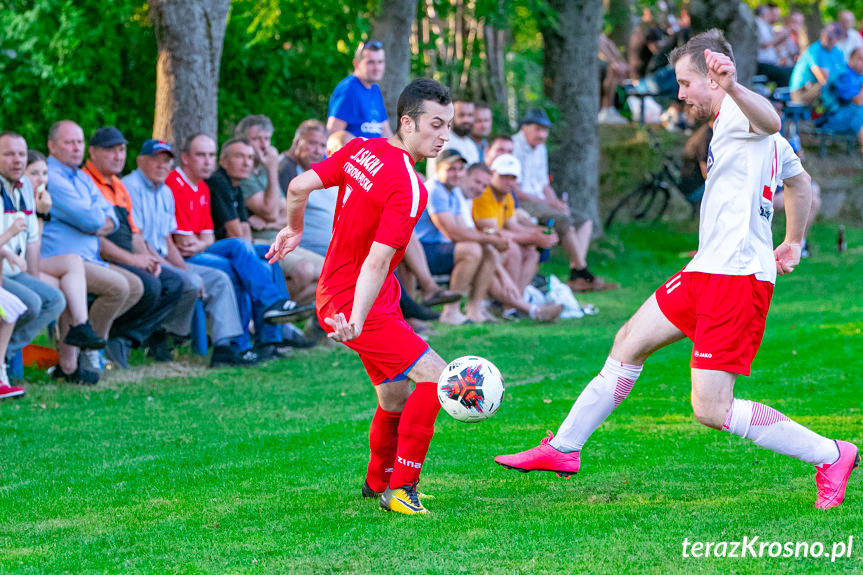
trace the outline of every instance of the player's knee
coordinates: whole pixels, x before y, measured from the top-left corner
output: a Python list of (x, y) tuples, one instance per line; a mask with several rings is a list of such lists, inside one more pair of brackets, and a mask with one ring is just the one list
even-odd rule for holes
[(627, 321), (617, 332), (614, 339), (613, 345), (615, 348), (619, 347), (624, 346), (631, 332), (631, 321)]
[(391, 396), (393, 397), (381, 398), (379, 400), (379, 406), (385, 411), (392, 413), (399, 413), (403, 411), (405, 404), (407, 400), (407, 396), (402, 397), (400, 396)]
[(714, 429), (721, 429), (725, 418), (725, 410), (715, 403), (702, 400), (693, 394), (691, 401), (694, 417), (701, 424)]

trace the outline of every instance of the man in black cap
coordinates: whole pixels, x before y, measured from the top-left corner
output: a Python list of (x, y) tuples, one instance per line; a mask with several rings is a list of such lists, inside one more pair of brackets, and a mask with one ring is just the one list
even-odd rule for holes
[(590, 272), (587, 265), (587, 255), (593, 230), (593, 222), (572, 210), (565, 200), (561, 199), (551, 185), (548, 167), (548, 152), (545, 144), (552, 123), (543, 109), (530, 108), (521, 123), (521, 130), (513, 136), (513, 153), (521, 164), (521, 176), (516, 187), (516, 195), (520, 206), (541, 223), (553, 220), (563, 248), (570, 260), (570, 276), (568, 285), (575, 292), (614, 290), (618, 285), (608, 283)]
[[(128, 355), (131, 347), (149, 346), (152, 357), (160, 361), (169, 361), (171, 357), (164, 337), (151, 338), (161, 326), (174, 310), (183, 292), (183, 280), (171, 269), (162, 267), (160, 258), (149, 249), (133, 219), (131, 198), (125, 185), (118, 177), (126, 163), (126, 140), (116, 128), (108, 127), (96, 131), (90, 141), (89, 159), (84, 169), (92, 178), (108, 202), (113, 205), (119, 224), (115, 230), (100, 241), (100, 255), (103, 260), (113, 263), (138, 277), (143, 284), (144, 292), (139, 301), (113, 322), (105, 355), (123, 369), (128, 367)], [(146, 140), (139, 156), (139, 166), (143, 160), (160, 165), (169, 172), (173, 153), (169, 143), (157, 140)], [(122, 141), (117, 141), (118, 134)]]
[[(444, 305), (440, 318), (442, 322), (457, 325), (468, 323), (482, 323), (491, 319), (483, 304), (494, 278), (496, 258), (486, 251), (494, 249), (505, 251), (508, 246), (508, 241), (498, 234), (484, 234), (474, 227), (463, 196), (458, 186), (466, 166), (466, 161), (460, 153), (452, 148), (438, 154), (436, 166), (436, 179), (429, 181), (429, 198), (427, 206), (416, 227), (416, 233), (424, 248), (430, 269), (433, 274), (450, 274), (450, 290), (456, 292), (469, 292), (464, 315), (458, 301)], [(465, 215), (470, 219), (472, 225), (468, 225)]]

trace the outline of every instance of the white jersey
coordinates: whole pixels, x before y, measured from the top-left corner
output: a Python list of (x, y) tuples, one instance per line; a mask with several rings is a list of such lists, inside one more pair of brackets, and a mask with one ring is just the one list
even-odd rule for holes
[(778, 180), (778, 186), (784, 180), (794, 177), (804, 172), (801, 161), (794, 151), (789, 141), (780, 134), (774, 134), (773, 139), (774, 137), (777, 147), (779, 173)]
[(737, 276), (754, 275), (757, 280), (775, 283), (776, 271), (771, 228), (773, 209), (772, 202), (779, 176), (778, 141), (771, 135), (755, 134), (750, 131), (750, 122), (730, 96), (725, 95), (713, 128), (713, 136), (708, 150), (707, 175), (700, 213), (699, 236), (699, 248), (693, 260), (686, 266), (685, 271)]

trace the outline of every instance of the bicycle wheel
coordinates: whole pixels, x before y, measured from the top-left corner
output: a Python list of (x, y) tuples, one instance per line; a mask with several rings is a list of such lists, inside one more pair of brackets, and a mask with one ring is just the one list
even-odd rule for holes
[(660, 183), (649, 181), (641, 184), (634, 190), (619, 201), (610, 212), (605, 222), (606, 229), (610, 229), (612, 223), (616, 220), (626, 223), (636, 221), (647, 221), (651, 222), (659, 219), (667, 207), (670, 196), (669, 191)]

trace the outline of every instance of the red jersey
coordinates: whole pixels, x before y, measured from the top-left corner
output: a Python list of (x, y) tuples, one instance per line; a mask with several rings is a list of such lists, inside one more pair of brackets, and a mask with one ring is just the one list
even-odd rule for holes
[(202, 179), (195, 189), (179, 168), (171, 172), (168, 176), (165, 183), (172, 191), (175, 202), (175, 213), (177, 224), (176, 234), (183, 235), (196, 235), (204, 232), (212, 234), (214, 229), (211, 212), (210, 192), (208, 186)]
[(372, 307), (375, 312), (397, 312), (401, 289), (392, 272), (402, 259), (412, 233), (427, 203), (428, 193), (413, 169), (413, 161), (407, 152), (391, 145), (383, 138), (369, 139), (355, 138), (331, 157), (311, 167), (323, 181), (323, 187), (339, 186), (331, 243), (325, 258), (316, 294), (316, 304), (318, 311), (326, 307), (349, 314), (362, 264), (368, 255), (373, 242), (378, 242), (396, 249), (388, 274)]

